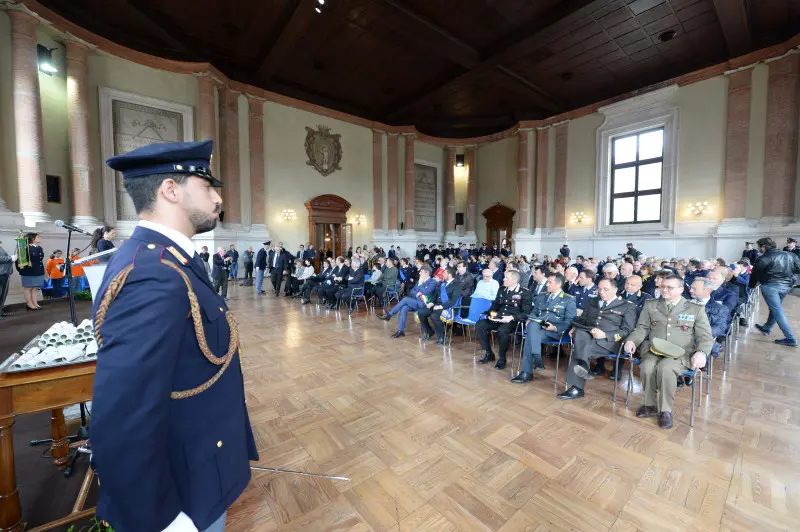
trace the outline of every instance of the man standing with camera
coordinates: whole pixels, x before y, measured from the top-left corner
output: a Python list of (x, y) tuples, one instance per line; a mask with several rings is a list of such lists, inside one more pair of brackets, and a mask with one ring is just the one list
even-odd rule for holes
[(227, 300), (227, 290), (230, 265), (232, 261), (232, 258), (226, 254), (224, 247), (219, 247), (217, 252), (213, 258), (213, 268), (212, 273), (213, 287), (216, 292), (221, 294), (224, 299)]
[(800, 260), (796, 254), (790, 251), (779, 251), (772, 238), (762, 238), (757, 241), (757, 245), (762, 254), (756, 261), (751, 272), (749, 284), (750, 288), (754, 288), (760, 284), (762, 295), (769, 309), (769, 316), (764, 325), (755, 325), (764, 335), (769, 336), (776, 322), (786, 338), (774, 340), (776, 344), (794, 347), (798, 346), (782, 307), (783, 300), (793, 287), (795, 275), (800, 274)]

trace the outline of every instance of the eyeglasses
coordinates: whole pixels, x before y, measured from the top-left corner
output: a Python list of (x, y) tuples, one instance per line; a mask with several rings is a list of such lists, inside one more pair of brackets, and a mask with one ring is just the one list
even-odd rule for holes
[(682, 288), (682, 287), (672, 285), (668, 285), (662, 284), (661, 288), (662, 292), (664, 290), (678, 290)]

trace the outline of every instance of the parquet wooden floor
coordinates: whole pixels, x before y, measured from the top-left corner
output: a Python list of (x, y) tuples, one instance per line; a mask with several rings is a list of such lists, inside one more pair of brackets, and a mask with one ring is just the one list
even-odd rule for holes
[[(410, 319), (406, 338), (390, 340), (396, 321), (385, 323), (362, 311), (350, 319), (345, 311), (333, 312), (237, 287), (231, 290), (230, 304), (240, 325), (248, 406), (263, 465), (351, 477), (352, 483), (272, 473), (255, 473), (247, 490), (229, 511), (229, 531), (305, 530), (376, 531), (595, 531), (724, 530), (737, 531), (800, 530), (800, 350), (777, 346), (753, 328), (741, 329), (726, 375), (717, 363), (709, 399), (702, 397), (693, 430), (688, 425), (690, 390), (678, 390), (675, 429), (660, 431), (654, 419), (640, 420), (633, 414), (642, 401), (638, 380), (629, 410), (621, 393), (616, 406), (611, 403), (612, 382), (604, 377), (588, 382), (586, 399), (566, 403), (553, 396), (554, 359), (546, 360), (548, 371), (529, 385), (509, 384), (509, 372), (475, 364), (472, 345), (456, 336), (451, 350), (420, 343), (417, 325)], [(784, 305), (798, 330), (799, 299), (790, 295)], [(761, 304), (761, 322), (767, 309)]]

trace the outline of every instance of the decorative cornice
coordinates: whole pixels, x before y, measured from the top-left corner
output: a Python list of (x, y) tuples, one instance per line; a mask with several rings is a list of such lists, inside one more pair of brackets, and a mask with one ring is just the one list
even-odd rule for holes
[(418, 141), (441, 146), (453, 145), (458, 146), (479, 145), (495, 142), (517, 134), (518, 129), (542, 129), (593, 114), (600, 108), (671, 85), (683, 86), (719, 76), (735, 70), (773, 61), (792, 53), (798, 53), (797, 49), (800, 45), (800, 33), (787, 41), (640, 89), (540, 120), (527, 120), (519, 122), (510, 128), (494, 134), (470, 138), (460, 139), (433, 137), (419, 132), (413, 125), (401, 126), (392, 126), (282, 95), (230, 79), (208, 62), (190, 62), (166, 59), (137, 51), (104, 38), (73, 23), (44, 6), (36, 0), (0, 0), (0, 9), (20, 11), (30, 14), (44, 24), (60, 33), (62, 38), (80, 42), (94, 51), (114, 56), (153, 68), (175, 73), (212, 77), (220, 86), (251, 96), (371, 129), (379, 130), (389, 134), (414, 135)]

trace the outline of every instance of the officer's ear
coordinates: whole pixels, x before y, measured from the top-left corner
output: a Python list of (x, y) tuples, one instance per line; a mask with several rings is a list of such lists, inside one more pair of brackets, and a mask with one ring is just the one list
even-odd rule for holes
[(182, 196), (182, 185), (180, 184), (171, 177), (166, 177), (161, 183), (159, 187), (158, 192), (165, 200), (171, 203), (180, 203)]

